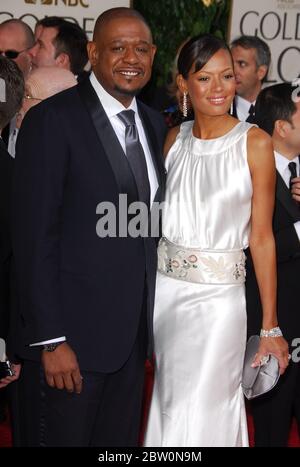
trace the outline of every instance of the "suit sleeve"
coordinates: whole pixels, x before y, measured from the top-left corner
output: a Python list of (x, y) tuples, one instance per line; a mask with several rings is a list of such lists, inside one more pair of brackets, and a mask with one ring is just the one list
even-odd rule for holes
[(276, 253), (278, 262), (285, 261), (289, 260), (295, 257), (300, 257), (300, 244), (297, 233), (294, 226), (294, 223), (291, 221), (290, 225), (288, 225), (277, 230), (274, 230), (274, 234), (276, 246)]
[(19, 308), (24, 328), (26, 344), (52, 339), (66, 334), (62, 321), (62, 314), (60, 298), (60, 274), (59, 269), (60, 255), (61, 214), (63, 202), (63, 196), (68, 160), (68, 146), (64, 137), (62, 117), (48, 103), (42, 103), (29, 111), (24, 120), (18, 137), (12, 197), (12, 228), (13, 250), (15, 259)]

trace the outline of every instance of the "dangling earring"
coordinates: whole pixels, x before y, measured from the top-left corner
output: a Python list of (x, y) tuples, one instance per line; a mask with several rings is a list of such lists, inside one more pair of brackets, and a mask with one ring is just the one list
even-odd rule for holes
[(187, 92), (185, 92), (183, 93), (183, 97), (182, 112), (184, 117), (186, 118), (188, 113), (187, 96)]
[(233, 99), (230, 106), (230, 112), (229, 112), (232, 117), (233, 113)]

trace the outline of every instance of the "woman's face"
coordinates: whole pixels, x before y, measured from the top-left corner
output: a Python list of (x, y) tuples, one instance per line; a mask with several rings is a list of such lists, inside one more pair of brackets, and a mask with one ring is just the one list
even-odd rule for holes
[(221, 49), (215, 53), (203, 68), (195, 73), (193, 71), (194, 66), (189, 73), (186, 80), (181, 76), (178, 83), (182, 92), (187, 91), (195, 113), (199, 113), (210, 116), (216, 116), (223, 115), (228, 112), (235, 93), (235, 79), (232, 60), (229, 52), (225, 49)]

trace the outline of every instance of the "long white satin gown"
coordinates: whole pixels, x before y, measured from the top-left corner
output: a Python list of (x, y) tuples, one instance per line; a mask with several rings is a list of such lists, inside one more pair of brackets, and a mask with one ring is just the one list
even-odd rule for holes
[(246, 314), (244, 280), (245, 275), (243, 250), (248, 246), (250, 225), (252, 185), (247, 159), (247, 132), (252, 125), (241, 121), (225, 135), (216, 139), (202, 140), (192, 136), (192, 122), (186, 122), (181, 125), (180, 131), (166, 158), (167, 179), (166, 204), (163, 210), (163, 237), (158, 248), (159, 266), (154, 314), (155, 366), (155, 381), (144, 445), (148, 446), (199, 447), (248, 446), (248, 435), (243, 393), (241, 387), (242, 368), (246, 341)]

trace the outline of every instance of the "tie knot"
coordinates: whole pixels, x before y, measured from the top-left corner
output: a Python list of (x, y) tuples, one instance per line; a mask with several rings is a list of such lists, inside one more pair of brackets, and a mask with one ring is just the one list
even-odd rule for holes
[(290, 162), (288, 165), (289, 171), (290, 169), (291, 177), (292, 178), (298, 177), (297, 176), (296, 163), (294, 162)]
[(117, 114), (118, 117), (123, 123), (126, 127), (130, 126), (135, 125), (135, 113), (133, 110), (129, 109), (130, 110), (125, 110)]

